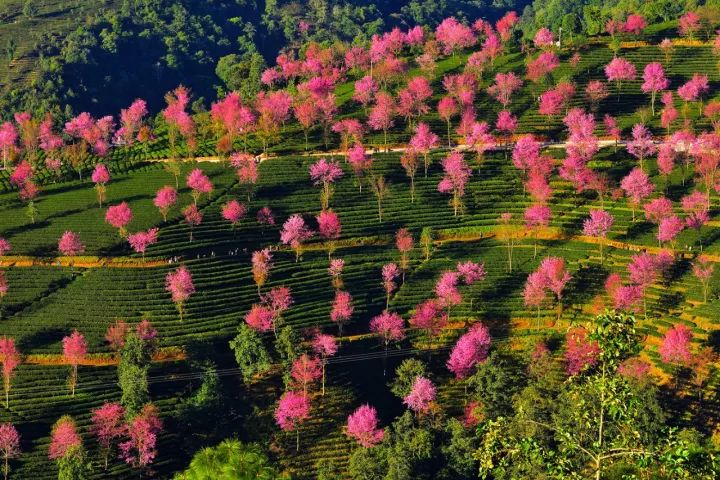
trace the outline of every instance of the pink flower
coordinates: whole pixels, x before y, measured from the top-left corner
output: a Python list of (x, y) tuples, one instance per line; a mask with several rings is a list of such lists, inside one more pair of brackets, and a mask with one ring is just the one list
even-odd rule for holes
[(608, 81), (614, 81), (619, 84), (620, 82), (634, 80), (637, 74), (636, 68), (632, 63), (625, 59), (619, 57), (615, 57), (605, 66), (604, 70)]
[(378, 428), (378, 421), (376, 409), (367, 404), (361, 406), (350, 415), (347, 420), (347, 435), (355, 439), (362, 447), (369, 448), (381, 442), (384, 436), (384, 430)]
[(465, 285), (471, 285), (484, 279), (486, 275), (484, 264), (479, 264), (472, 261), (457, 263), (457, 271), (460, 276), (462, 276)]
[(81, 438), (77, 431), (75, 422), (70, 416), (63, 416), (55, 423), (52, 429), (50, 446), (48, 455), (51, 460), (58, 460), (63, 458), (70, 453), (81, 446), (82, 442)]
[(262, 305), (254, 304), (244, 318), (249, 327), (260, 332), (267, 332), (272, 328), (274, 316), (273, 312), (268, 308)]
[(335, 339), (332, 335), (318, 333), (313, 337), (312, 344), (312, 348), (315, 353), (323, 358), (334, 356), (338, 352), (338, 347), (337, 343)]
[(96, 165), (91, 177), (93, 182), (97, 184), (107, 184), (110, 180), (110, 175), (105, 165), (101, 163)]
[(398, 341), (405, 338), (404, 325), (404, 321), (398, 314), (385, 311), (370, 321), (370, 330), (381, 338), (384, 342), (386, 346), (392, 341)]
[(183, 316), (184, 305), (190, 297), (196, 291), (190, 271), (184, 265), (175, 270), (167, 273), (166, 277), (165, 288), (171, 295), (172, 300), (176, 305), (180, 313), (181, 321)]
[(508, 73), (500, 73), (496, 74), (494, 84), (487, 89), (489, 95), (493, 97), (506, 109), (508, 104), (510, 103), (512, 94), (522, 87), (522, 80), (512, 72)]
[(177, 200), (177, 191), (173, 187), (169, 186), (164, 186), (156, 192), (153, 203), (160, 211), (163, 216), (164, 221), (167, 221), (167, 215), (170, 209), (176, 204)]
[(469, 331), (459, 338), (452, 351), (446, 365), (449, 370), (454, 373), (457, 379), (462, 379), (471, 375), (476, 365), (485, 361), (487, 357), (491, 344), (491, 338), (488, 330), (484, 325), (479, 323), (473, 326)]
[(550, 30), (544, 27), (538, 30), (533, 40), (534, 45), (538, 48), (543, 49), (554, 46), (555, 41), (554, 36)]
[(637, 357), (631, 357), (621, 363), (618, 368), (618, 373), (626, 378), (631, 378), (637, 380), (643, 380), (647, 378), (651, 366)]
[(643, 16), (636, 14), (630, 14), (626, 20), (623, 28), (625, 32), (631, 33), (636, 35), (640, 35), (645, 28), (646, 28), (647, 24)]
[(266, 225), (275, 225), (275, 220), (271, 209), (266, 206), (259, 209), (256, 216), (256, 220), (261, 224)]
[(547, 205), (535, 204), (527, 208), (524, 213), (526, 225), (531, 228), (538, 227), (543, 227), (548, 225), (553, 212)]
[(275, 419), (280, 428), (285, 431), (295, 431), (303, 421), (309, 419), (311, 407), (309, 397), (303, 393), (298, 393), (291, 391), (287, 391), (281, 397), (275, 412)]
[(700, 29), (701, 25), (700, 21), (701, 21), (700, 17), (697, 13), (692, 11), (689, 11), (683, 15), (679, 19), (679, 31), (680, 35), (685, 36), (689, 36), (691, 37)]
[(518, 121), (516, 116), (512, 115), (510, 111), (506, 110), (502, 110), (498, 115), (495, 126), (498, 131), (504, 132), (508, 134), (513, 134), (516, 130), (518, 125)]
[(106, 213), (105, 221), (112, 226), (121, 230), (121, 232), (129, 224), (133, 217), (132, 212), (127, 202), (123, 202), (118, 205), (109, 207)]
[(565, 354), (566, 366), (566, 370), (569, 375), (576, 375), (586, 369), (596, 364), (599, 359), (600, 349), (597, 343), (588, 339), (588, 333), (583, 327), (575, 327), (567, 332), (566, 337), (566, 349)]
[(10, 243), (7, 239), (0, 237), (0, 256), (4, 256), (8, 254), (11, 250), (12, 248)]
[(605, 238), (612, 227), (614, 220), (613, 216), (604, 210), (596, 209), (591, 209), (589, 213), (589, 218), (584, 221), (583, 228), (583, 233), (589, 236)]
[(136, 467), (143, 467), (148, 465), (153, 462), (157, 454), (156, 444), (158, 436), (162, 429), (162, 424), (157, 414), (157, 408), (151, 404), (147, 404), (143, 409), (141, 413), (133, 418), (127, 425), (127, 432), (128, 440), (118, 445), (121, 456), (127, 463)]
[(128, 241), (132, 249), (137, 253), (145, 254), (147, 247), (157, 243), (159, 228), (152, 228), (148, 230), (135, 233), (128, 236)]
[(675, 243), (674, 242), (677, 236), (685, 227), (685, 222), (673, 214), (672, 216), (662, 219), (659, 226), (657, 237), (658, 241), (662, 243), (667, 242)]
[(350, 319), (354, 311), (353, 300), (349, 292), (338, 290), (335, 295), (331, 310), (330, 317), (333, 322), (338, 324), (339, 328)]
[(343, 173), (341, 168), (337, 162), (328, 161), (327, 159), (322, 158), (310, 166), (310, 176), (315, 185), (334, 183), (340, 178), (342, 177)]
[(442, 273), (435, 286), (435, 292), (442, 306), (448, 308), (455, 305), (459, 305), (462, 301), (462, 296), (458, 290), (458, 286), (460, 274), (454, 271), (447, 271)]
[(428, 300), (416, 306), (416, 310), (409, 323), (412, 327), (424, 330), (430, 336), (434, 336), (440, 333), (447, 324), (448, 320), (448, 314), (442, 311), (442, 306), (435, 300)]
[(247, 209), (245, 205), (240, 203), (236, 200), (231, 200), (223, 205), (221, 213), (223, 218), (229, 222), (235, 227), (244, 217), (247, 213)]
[(82, 243), (78, 234), (71, 231), (66, 231), (60, 238), (58, 244), (58, 249), (61, 254), (67, 256), (76, 256), (85, 252), (85, 245)]
[(652, 223), (659, 224), (664, 219), (673, 215), (673, 206), (671, 201), (664, 197), (658, 197), (645, 204), (644, 208), (645, 214), (645, 218)]
[(443, 48), (443, 52), (447, 55), (453, 53), (457, 50), (470, 47), (476, 44), (477, 40), (471, 28), (459, 23), (455, 18), (450, 17), (443, 20), (437, 27), (435, 31), (435, 36), (437, 40)]
[(667, 331), (658, 350), (660, 354), (662, 361), (666, 363), (674, 363), (682, 365), (687, 365), (690, 361), (692, 357), (690, 349), (690, 343), (693, 337), (692, 331), (686, 326), (682, 324), (675, 324), (672, 328)]
[(416, 413), (425, 413), (429, 411), (430, 405), (436, 398), (436, 388), (430, 380), (421, 376), (417, 376), (412, 385), (410, 393), (403, 399), (403, 403)]

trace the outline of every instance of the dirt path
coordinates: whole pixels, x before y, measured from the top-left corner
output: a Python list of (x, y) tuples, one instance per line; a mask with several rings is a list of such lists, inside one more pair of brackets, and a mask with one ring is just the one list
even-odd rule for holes
[(4, 256), (0, 258), (0, 266), (19, 268), (39, 266), (46, 267), (58, 267), (63, 268), (74, 267), (86, 269), (91, 268), (155, 268), (169, 264), (167, 260), (144, 260), (127, 257), (59, 257), (55, 258), (43, 257), (19, 256)]

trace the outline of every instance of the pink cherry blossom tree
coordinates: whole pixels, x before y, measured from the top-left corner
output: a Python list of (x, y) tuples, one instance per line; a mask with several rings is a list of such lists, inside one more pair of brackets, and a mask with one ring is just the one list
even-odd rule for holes
[(383, 287), (386, 293), (386, 309), (389, 308), (389, 303), (392, 293), (396, 290), (397, 286), (396, 280), (401, 274), (400, 270), (396, 263), (387, 263), (382, 268), (382, 281)]
[(119, 204), (109, 207), (106, 212), (105, 221), (119, 231), (119, 235), (124, 239), (127, 235), (127, 226), (131, 221), (133, 217), (132, 211), (126, 201)]
[(445, 55), (454, 54), (461, 49), (468, 48), (476, 44), (477, 40), (471, 28), (458, 22), (454, 17), (448, 17), (441, 22), (437, 27), (435, 31), (435, 37), (440, 44)]
[(170, 293), (172, 300), (175, 304), (180, 316), (182, 322), (186, 302), (196, 290), (193, 282), (191, 273), (187, 267), (182, 266), (174, 271), (168, 272), (166, 276), (165, 287), (166, 291)]
[(87, 354), (87, 343), (83, 335), (79, 331), (74, 330), (71, 335), (64, 337), (62, 341), (63, 347), (63, 360), (71, 366), (70, 375), (68, 381), (73, 398), (75, 394), (75, 389), (78, 382), (78, 365), (83, 362)]
[(331, 320), (338, 325), (338, 335), (342, 338), (342, 330), (344, 325), (349, 322), (354, 310), (353, 300), (351, 295), (348, 291), (337, 290), (335, 295), (330, 314)]
[(438, 115), (447, 123), (447, 135), (448, 147), (451, 148), (451, 126), (452, 118), (458, 114), (459, 110), (457, 103), (451, 96), (446, 96), (441, 98), (437, 106)]
[(234, 234), (238, 225), (247, 214), (247, 207), (233, 198), (222, 206), (221, 214), (223, 218), (230, 223)]
[(332, 286), (337, 290), (343, 287), (342, 274), (345, 266), (345, 262), (343, 259), (339, 259), (335, 258), (330, 260), (330, 264), (328, 270), (331, 279)]
[(320, 359), (322, 372), (321, 385), (321, 390), (323, 397), (325, 394), (326, 372), (326, 368), (328, 361), (328, 359), (336, 354), (338, 350), (338, 346), (336, 340), (332, 335), (324, 334), (317, 332), (312, 340), (312, 348), (314, 352)]
[(585, 94), (588, 100), (590, 101), (592, 110), (596, 111), (600, 103), (609, 96), (607, 86), (603, 81), (599, 80), (591, 80), (587, 85), (585, 90)]
[(627, 148), (628, 152), (639, 160), (641, 169), (644, 169), (644, 159), (656, 153), (657, 149), (655, 145), (649, 129), (642, 124), (637, 124), (633, 126), (632, 133), (632, 139), (627, 144)]
[(188, 146), (194, 141), (195, 125), (191, 115), (186, 111), (190, 101), (190, 91), (185, 87), (180, 85), (173, 91), (166, 94), (165, 99), (167, 103), (167, 107), (162, 112), (163, 117), (168, 127), (168, 138), (172, 159), (176, 162), (178, 158), (177, 141), (180, 136), (184, 137)]
[(177, 191), (172, 186), (164, 186), (156, 192), (153, 202), (154, 206), (157, 207), (163, 217), (163, 221), (167, 223), (167, 216), (170, 210), (177, 202)]
[(331, 257), (335, 250), (337, 241), (340, 237), (342, 230), (342, 228), (339, 216), (333, 210), (323, 210), (316, 218), (318, 225), (318, 231), (320, 235), (327, 243), (328, 259), (331, 260)]
[(654, 190), (654, 186), (651, 182), (647, 174), (644, 173), (642, 169), (635, 167), (628, 175), (622, 179), (620, 186), (625, 193), (631, 206), (632, 212), (632, 220), (635, 221), (635, 211), (642, 201), (650, 195)]
[(373, 100), (378, 90), (378, 86), (372, 77), (368, 75), (355, 82), (354, 87), (353, 100), (361, 104), (366, 109)]
[(321, 207), (324, 211), (329, 208), (329, 203), (334, 191), (334, 183), (343, 176), (343, 171), (338, 162), (330, 161), (321, 157), (318, 161), (310, 166), (310, 176), (314, 185), (319, 185), (322, 187), (321, 194)]
[(355, 175), (359, 187), (359, 191), (362, 192), (362, 179), (366, 173), (371, 171), (373, 161), (371, 156), (367, 154), (365, 147), (361, 144), (357, 143), (351, 148), (347, 150), (347, 160), (351, 167)]
[(279, 427), (284, 431), (291, 432), (296, 431), (296, 451), (299, 451), (300, 426), (310, 418), (311, 405), (309, 397), (305, 394), (291, 391), (287, 391), (281, 397), (275, 412), (275, 419)]
[(702, 285), (703, 297), (704, 303), (707, 303), (708, 293), (710, 282), (714, 272), (714, 265), (706, 255), (699, 255), (692, 266), (692, 271), (694, 275)]
[(507, 106), (511, 103), (512, 95), (522, 87), (522, 80), (512, 72), (507, 73), (498, 73), (495, 77), (495, 81), (487, 90), (488, 94), (497, 100), (502, 106), (503, 110), (507, 110)]
[(157, 439), (162, 430), (162, 422), (159, 417), (157, 407), (151, 404), (147, 404), (143, 408), (141, 412), (126, 424), (127, 440), (119, 444), (120, 456), (126, 463), (136, 468), (145, 468), (152, 463), (157, 455)]
[(382, 441), (384, 437), (384, 430), (378, 427), (378, 418), (376, 409), (368, 404), (364, 404), (357, 409), (350, 415), (348, 416), (346, 434), (357, 441), (359, 445), (365, 448), (370, 448), (376, 445)]
[(446, 365), (449, 371), (453, 373), (458, 381), (471, 376), (477, 365), (483, 362), (487, 359), (492, 340), (488, 329), (483, 324), (479, 323), (474, 325), (463, 335), (458, 340), (452, 350)]
[(140, 130), (143, 126), (143, 121), (148, 113), (147, 104), (145, 100), (137, 99), (126, 109), (122, 109), (120, 115), (120, 128), (116, 133), (116, 139), (125, 145), (132, 145), (137, 138)]
[(192, 242), (194, 238), (194, 228), (198, 226), (202, 223), (203, 215), (201, 211), (197, 207), (195, 204), (190, 204), (183, 209), (182, 212), (185, 221), (189, 228), (189, 241)]
[(4, 479), (7, 480), (9, 472), (9, 460), (17, 457), (21, 454), (20, 443), (20, 436), (16, 428), (11, 423), (2, 423), (0, 426), (0, 455), (2, 456), (4, 464), (3, 467), (3, 471)]
[(104, 460), (104, 467), (107, 471), (109, 457), (113, 447), (113, 443), (122, 437), (126, 431), (126, 427), (124, 423), (125, 409), (118, 403), (104, 401), (106, 402), (102, 406), (92, 410), (92, 425), (90, 429), (91, 433), (95, 436), (102, 449)]
[(213, 190), (213, 184), (207, 175), (200, 169), (196, 168), (189, 173), (186, 180), (187, 185), (191, 190), (191, 195), (196, 207), (198, 202), (202, 195), (210, 195)]
[(376, 95), (375, 104), (369, 113), (367, 123), (370, 128), (375, 131), (383, 131), (383, 141), (385, 150), (388, 151), (388, 145), (387, 132), (394, 124), (394, 118), (396, 111), (396, 105), (391, 95), (385, 92), (380, 92)]
[[(374, 317), (370, 322), (370, 331), (377, 335), (381, 340), (384, 346), (385, 352), (385, 359), (386, 361), (389, 344), (394, 341), (400, 341), (405, 338), (404, 321), (397, 313), (391, 313), (386, 310), (382, 313)], [(385, 376), (386, 370), (384, 361), (383, 370), (383, 376)]]
[(92, 181), (95, 183), (95, 188), (97, 196), (98, 203), (100, 208), (102, 208), (102, 204), (106, 197), (106, 185), (110, 180), (110, 175), (108, 170), (106, 166), (102, 163), (98, 163), (95, 167), (91, 177)]
[(247, 193), (247, 200), (249, 203), (253, 193), (255, 184), (258, 182), (259, 177), (259, 173), (255, 157), (246, 153), (236, 153), (230, 156), (231, 165), (235, 168), (240, 183), (245, 186)]
[(607, 211), (600, 209), (591, 209), (589, 212), (589, 218), (586, 219), (583, 224), (583, 234), (589, 236), (599, 238), (601, 266), (603, 263), (603, 247), (608, 234), (614, 222), (614, 217)]
[(267, 332), (273, 328), (273, 322), (274, 314), (268, 307), (258, 304), (253, 304), (251, 308), (244, 317), (245, 322), (253, 329), (261, 333)]
[(146, 231), (142, 231), (128, 235), (128, 241), (133, 251), (142, 255), (143, 263), (145, 260), (145, 253), (148, 247), (157, 243), (159, 230), (158, 228), (152, 228)]
[(290, 374), (295, 383), (302, 388), (303, 394), (307, 396), (308, 386), (321, 378), (323, 369), (319, 359), (306, 354), (302, 354), (293, 361)]
[(4, 122), (0, 127), (0, 150), (2, 151), (3, 159), (3, 169), (8, 170), (8, 161), (11, 155), (15, 151), (17, 143), (18, 135), (17, 130), (13, 123), (9, 122)]
[(450, 204), (452, 205), (455, 217), (464, 210), (462, 199), (465, 193), (465, 187), (468, 180), (472, 173), (465, 160), (462, 154), (458, 152), (451, 152), (442, 162), (444, 173), (445, 175), (438, 185), (438, 191), (442, 193), (452, 193), (452, 198)]
[(85, 245), (82, 243), (78, 234), (71, 231), (65, 231), (58, 241), (58, 250), (62, 255), (69, 256), (75, 256), (80, 255), (85, 252)]
[(604, 68), (605, 74), (608, 81), (616, 83), (618, 103), (619, 102), (622, 84), (622, 82), (635, 80), (637, 73), (636, 67), (632, 63), (625, 59), (617, 57), (614, 57)]
[(403, 403), (417, 414), (422, 414), (430, 412), (432, 402), (434, 402), (436, 397), (436, 389), (432, 382), (427, 377), (419, 376), (415, 378), (409, 394), (403, 399)]
[(674, 249), (675, 243), (677, 237), (685, 227), (685, 222), (674, 214), (661, 220), (659, 224), (657, 238), (661, 247), (663, 243), (669, 242)]
[(534, 252), (533, 259), (537, 256), (537, 242), (540, 229), (548, 226), (552, 215), (552, 211), (548, 206), (540, 204), (533, 204), (525, 210), (524, 215), (526, 227), (532, 232), (534, 232)]
[(58, 461), (65, 459), (71, 455), (78, 455), (82, 447), (82, 440), (77, 430), (76, 424), (72, 417), (65, 415), (60, 418), (52, 427), (50, 443), (48, 451), (48, 457), (52, 460)]
[(284, 224), (280, 233), (280, 239), (282, 243), (288, 245), (295, 250), (296, 256), (294, 261), (298, 262), (302, 251), (303, 242), (311, 238), (314, 234), (314, 232), (306, 226), (306, 224), (301, 215), (295, 214), (288, 218)]
[(427, 339), (430, 340), (441, 332), (447, 324), (449, 319), (447, 312), (443, 312), (443, 307), (440, 302), (435, 299), (431, 299), (423, 302), (416, 306), (415, 311), (409, 322), (412, 327), (423, 330)]
[(643, 92), (651, 94), (651, 104), (652, 114), (655, 115), (655, 100), (656, 96), (659, 91), (665, 90), (669, 87), (670, 82), (665, 75), (662, 65), (658, 62), (651, 62), (644, 67), (643, 78), (643, 83), (640, 88)]
[(272, 255), (269, 249), (266, 248), (258, 251), (254, 251), (251, 258), (253, 278), (258, 290), (258, 294), (260, 295), (261, 289), (267, 280), (269, 276), (272, 265)]
[(427, 174), (430, 163), (430, 151), (438, 146), (439, 137), (433, 133), (428, 124), (421, 122), (417, 126), (414, 134), (409, 143), (410, 147), (416, 152), (423, 155), (425, 178)]
[(0, 362), (2, 362), (3, 386), (5, 397), (5, 405), (6, 409), (9, 408), (9, 394), (11, 387), (13, 377), (15, 373), (15, 369), (20, 365), (21, 361), (20, 353), (16, 346), (14, 339), (3, 336), (0, 340)]
[(574, 376), (595, 365), (598, 361), (601, 352), (598, 344), (590, 339), (587, 330), (583, 327), (574, 327), (567, 332), (566, 337), (566, 348), (565, 353), (566, 371), (569, 375)]
[[(676, 369), (683, 366), (689, 366), (692, 359), (692, 355), (690, 347), (693, 336), (692, 332), (686, 325), (677, 323), (666, 332), (658, 349), (658, 351), (663, 362), (674, 365)], [(676, 387), (677, 385), (677, 375), (676, 377)]]

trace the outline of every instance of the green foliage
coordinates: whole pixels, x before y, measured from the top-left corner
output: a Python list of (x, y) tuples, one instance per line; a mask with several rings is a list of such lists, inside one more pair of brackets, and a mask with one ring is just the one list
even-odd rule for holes
[(420, 360), (414, 358), (410, 358), (405, 360), (395, 369), (395, 377), (390, 385), (390, 389), (393, 394), (401, 399), (405, 397), (410, 393), (413, 383), (418, 376), (426, 376), (426, 365)]
[(487, 417), (492, 418), (508, 415), (512, 410), (512, 399), (515, 394), (522, 389), (526, 382), (526, 368), (519, 359), (518, 355), (509, 351), (493, 350), (486, 361), (477, 366), (477, 371), (470, 377), (469, 382), (473, 389), (478, 400), (482, 402), (483, 410)]
[(266, 63), (262, 56), (255, 52), (251, 52), (242, 57), (236, 54), (227, 55), (220, 58), (215, 69), (216, 74), (224, 84), (227, 91), (236, 91), (240, 93), (243, 99), (250, 102), (261, 89), (260, 77), (263, 71), (266, 67)]
[(86, 461), (84, 449), (81, 447), (71, 447), (64, 456), (57, 460), (58, 474), (58, 480), (85, 480), (89, 478), (89, 474), (92, 466)]
[(266, 372), (270, 367), (270, 357), (261, 339), (257, 333), (246, 324), (242, 323), (238, 328), (238, 332), (234, 339), (230, 341), (230, 347), (233, 351), (238, 365), (244, 380), (246, 383), (250, 382), (255, 375)]
[(175, 480), (273, 480), (290, 479), (287, 475), (279, 473), (275, 467), (271, 464), (266, 455), (257, 444), (246, 444), (234, 439), (228, 439), (214, 447), (208, 447), (195, 454), (188, 468), (184, 471), (175, 475)]
[(151, 356), (145, 342), (139, 338), (134, 331), (130, 331), (125, 338), (125, 343), (120, 351), (120, 361), (118, 365), (118, 383), (122, 392), (121, 401), (129, 417), (135, 416), (150, 399), (148, 381), (148, 373)]

